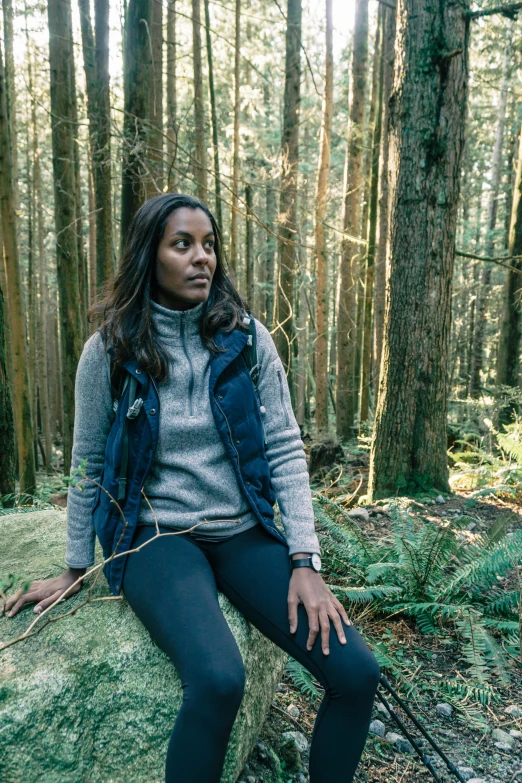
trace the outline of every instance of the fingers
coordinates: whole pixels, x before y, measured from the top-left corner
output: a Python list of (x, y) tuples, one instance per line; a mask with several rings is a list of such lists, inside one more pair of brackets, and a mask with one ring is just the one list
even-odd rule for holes
[(54, 593), (50, 596), (40, 601), (34, 609), (34, 613), (39, 613), (50, 606), (55, 601), (66, 591), (64, 589), (60, 589)]
[(24, 600), (20, 604), (20, 606), (27, 602), (34, 600), (34, 594), (38, 587), (39, 582), (32, 582), (24, 594), (21, 589), (17, 591), (13, 595), (8, 597), (3, 607), (3, 613), (7, 614), (14, 606), (18, 604), (23, 595)]
[(330, 617), (337, 633), (337, 635), (341, 644), (346, 644), (346, 639), (340, 616), (336, 609), (335, 609), (331, 611)]
[(307, 611), (309, 623), (309, 634), (307, 642), (307, 650), (311, 651), (318, 635), (320, 629), (319, 618), (319, 613), (316, 607), (305, 607)]
[(330, 618), (326, 608), (319, 611), (319, 619), (321, 631), (321, 642), (322, 650), (325, 655), (329, 655), (329, 647), (330, 625)]
[(15, 595), (10, 597), (6, 603), (5, 611), (8, 617), (12, 617), (15, 616), (24, 604), (29, 603), (35, 600), (34, 594), (28, 591), (28, 592), (22, 594), (19, 590)]
[(290, 629), (290, 633), (294, 634), (297, 629), (298, 619), (298, 614), (297, 610), (298, 602), (297, 596), (294, 594), (289, 594), (288, 603), (288, 616)]
[(333, 602), (335, 607), (341, 616), (346, 625), (352, 625), (350, 620), (344, 607), (338, 599), (334, 597)]

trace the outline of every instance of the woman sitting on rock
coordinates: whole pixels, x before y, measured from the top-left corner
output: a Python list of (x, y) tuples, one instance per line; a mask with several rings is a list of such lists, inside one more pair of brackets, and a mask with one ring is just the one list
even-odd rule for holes
[[(77, 372), (72, 466), (87, 460), (86, 475), (102, 484), (106, 492), (89, 482), (68, 489), (66, 571), (59, 577), (32, 583), (24, 596), (7, 601), (11, 617), (27, 602), (37, 601), (35, 612), (41, 611), (62, 595), (94, 562), (95, 532), (107, 559), (153, 540), (138, 552), (112, 558), (103, 567), (113, 594), (123, 591), (128, 603), (175, 666), (183, 684), (183, 702), (171, 735), (166, 762), (166, 783), (219, 783), (228, 741), (244, 688), (244, 668), (239, 649), (219, 606), (217, 590), (221, 591), (258, 630), (308, 669), (326, 690), (313, 730), (310, 754), (310, 783), (352, 782), (366, 739), (379, 673), (377, 661), (320, 575), (320, 549), (315, 530), (308, 474), (299, 428), (293, 414), (285, 372), (268, 329), (247, 315), (245, 304), (226, 274), (218, 225), (206, 206), (193, 197), (170, 193), (148, 200), (135, 216), (121, 264), (105, 300), (93, 310), (103, 316), (101, 328), (86, 341)], [(273, 507), (278, 500), (285, 536), (275, 524)], [(257, 355), (257, 368), (246, 360)], [(123, 518), (109, 494), (123, 510)]]

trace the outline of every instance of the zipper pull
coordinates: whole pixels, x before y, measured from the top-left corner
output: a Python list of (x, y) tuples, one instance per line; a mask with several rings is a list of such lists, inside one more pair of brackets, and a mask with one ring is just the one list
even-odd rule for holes
[(128, 410), (126, 415), (128, 419), (133, 419), (138, 416), (140, 411), (143, 404), (143, 398), (138, 398)]

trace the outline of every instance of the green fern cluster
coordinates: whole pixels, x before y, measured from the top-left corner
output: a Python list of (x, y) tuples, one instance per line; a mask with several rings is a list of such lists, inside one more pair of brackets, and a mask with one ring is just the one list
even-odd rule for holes
[[(484, 703), (490, 700), (495, 687), (509, 682), (512, 658), (520, 655), (519, 617), (521, 588), (519, 570), (522, 563), (522, 531), (506, 533), (511, 518), (508, 514), (488, 535), (467, 537), (462, 532), (466, 519), (435, 522), (411, 514), (396, 505), (391, 507), (391, 530), (388, 538), (370, 542), (344, 510), (332, 501), (316, 495), (314, 501), (318, 532), (327, 564), (326, 569), (335, 581), (331, 588), (354, 605), (367, 604), (369, 609), (380, 616), (403, 615), (413, 618), (421, 632), (445, 637), (456, 644), (467, 680), (445, 683), (446, 692), (455, 696), (465, 694)], [(382, 665), (398, 670), (397, 662), (380, 651)], [(509, 582), (509, 590), (500, 585)]]

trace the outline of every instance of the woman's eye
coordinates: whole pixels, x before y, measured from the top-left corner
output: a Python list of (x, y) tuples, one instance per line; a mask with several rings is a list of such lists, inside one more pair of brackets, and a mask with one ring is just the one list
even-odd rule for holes
[(212, 240), (208, 240), (206, 243), (206, 244), (211, 250), (214, 246), (214, 241)]
[(188, 244), (187, 240), (179, 239), (181, 240), (177, 240), (174, 244), (175, 247), (178, 247), (185, 248)]

